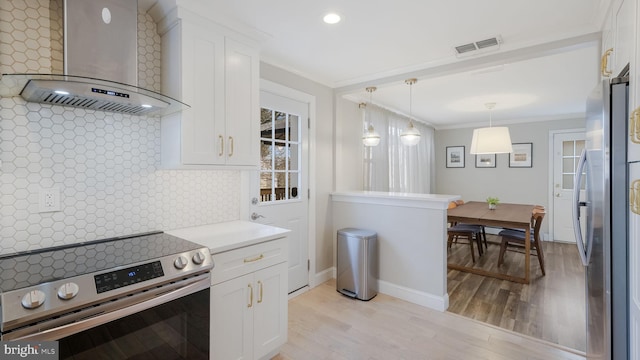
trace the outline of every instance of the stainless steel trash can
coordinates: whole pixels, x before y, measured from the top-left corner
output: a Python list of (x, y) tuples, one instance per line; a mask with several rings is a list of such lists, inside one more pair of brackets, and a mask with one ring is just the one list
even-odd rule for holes
[(336, 288), (338, 292), (350, 297), (362, 300), (369, 300), (376, 296), (378, 291), (379, 266), (377, 234), (374, 231), (354, 228), (345, 228), (337, 231), (337, 275)]

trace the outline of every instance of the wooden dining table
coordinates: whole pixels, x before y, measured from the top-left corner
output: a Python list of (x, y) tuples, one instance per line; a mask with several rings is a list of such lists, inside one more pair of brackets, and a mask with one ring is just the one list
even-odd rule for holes
[[(482, 225), (502, 228), (523, 229), (526, 233), (524, 238), (529, 239), (531, 235), (531, 219), (534, 205), (501, 203), (497, 205), (496, 209), (490, 210), (486, 202), (470, 201), (464, 204), (448, 210), (447, 215), (448, 222), (464, 223)], [(525, 241), (525, 252), (524, 277), (520, 277), (456, 264), (447, 264), (448, 269), (463, 271), (526, 284), (530, 284), (530, 250), (531, 246), (530, 241)]]

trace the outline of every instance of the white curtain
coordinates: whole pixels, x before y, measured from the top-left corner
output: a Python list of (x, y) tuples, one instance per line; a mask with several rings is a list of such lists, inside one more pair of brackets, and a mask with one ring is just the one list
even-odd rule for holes
[(371, 104), (367, 104), (365, 111), (365, 128), (370, 124), (381, 134), (381, 140), (378, 146), (372, 147), (364, 147), (364, 180), (365, 190), (391, 192), (424, 193), (434, 193), (435, 179), (434, 169), (435, 165), (434, 148), (434, 129), (426, 124), (414, 121), (414, 126), (421, 132), (421, 141), (415, 146), (406, 146), (401, 143), (399, 134), (408, 126), (408, 118)]

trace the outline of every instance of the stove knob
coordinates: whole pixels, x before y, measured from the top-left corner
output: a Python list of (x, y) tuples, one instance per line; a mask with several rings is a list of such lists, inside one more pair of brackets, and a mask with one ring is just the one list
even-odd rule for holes
[(40, 290), (32, 290), (23, 296), (21, 302), (23, 307), (27, 309), (34, 309), (40, 306), (45, 302), (46, 296), (44, 292)]
[(192, 259), (195, 264), (199, 264), (198, 265), (203, 263), (205, 259), (205, 257), (202, 252), (197, 252), (193, 257)]
[(183, 256), (179, 256), (179, 257), (175, 259), (174, 264), (175, 268), (180, 269), (181, 269), (185, 268), (188, 263), (188, 259), (187, 258)]
[(79, 289), (78, 285), (72, 282), (68, 282), (68, 283), (63, 284), (58, 290), (57, 294), (60, 299), (65, 300), (69, 300), (73, 298), (78, 294), (79, 290)]

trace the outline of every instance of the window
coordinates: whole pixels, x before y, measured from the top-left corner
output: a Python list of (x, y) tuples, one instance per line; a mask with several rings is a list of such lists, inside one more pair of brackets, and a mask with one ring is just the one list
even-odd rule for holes
[[(574, 188), (574, 180), (580, 155), (585, 146), (585, 140), (572, 140), (570, 141), (563, 141), (562, 146), (562, 189), (566, 190), (570, 190)], [(579, 185), (583, 191), (585, 187), (584, 181)]]
[(260, 146), (261, 161), (260, 172), (260, 198), (261, 202), (285, 201), (299, 198), (298, 190), (301, 174), (300, 154), (301, 150), (300, 137), (300, 116), (261, 107)]

